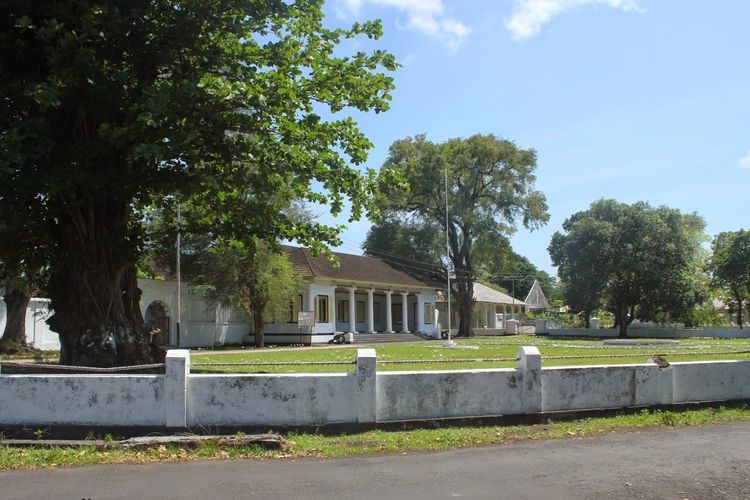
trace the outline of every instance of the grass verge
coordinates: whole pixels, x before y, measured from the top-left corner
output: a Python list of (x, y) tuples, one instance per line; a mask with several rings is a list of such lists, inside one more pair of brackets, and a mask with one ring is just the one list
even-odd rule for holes
[(318, 458), (348, 457), (380, 453), (404, 453), (434, 451), (490, 445), (498, 445), (516, 441), (566, 438), (590, 436), (613, 431), (641, 429), (667, 426), (672, 427), (725, 423), (750, 419), (750, 405), (685, 410), (643, 410), (638, 412), (566, 421), (549, 421), (543, 424), (529, 425), (452, 426), (398, 431), (390, 430), (372, 430), (360, 432), (331, 434), (293, 432), (286, 435), (288, 446), (283, 450), (269, 450), (256, 446), (225, 448), (215, 444), (202, 444), (193, 449), (168, 446), (160, 446), (142, 450), (107, 449), (99, 450), (94, 447), (73, 448), (57, 447), (44, 449), (30, 448), (14, 448), (0, 445), (0, 469), (22, 469), (77, 466), (99, 464), (140, 464), (153, 462), (240, 458), (251, 459), (275, 459), (313, 457)]

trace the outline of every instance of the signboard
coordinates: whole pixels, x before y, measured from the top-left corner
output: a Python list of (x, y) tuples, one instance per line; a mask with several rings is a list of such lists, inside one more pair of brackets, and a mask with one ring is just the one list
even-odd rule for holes
[(315, 326), (315, 315), (314, 311), (298, 311), (298, 327), (302, 328), (307, 327), (311, 328), (311, 327)]

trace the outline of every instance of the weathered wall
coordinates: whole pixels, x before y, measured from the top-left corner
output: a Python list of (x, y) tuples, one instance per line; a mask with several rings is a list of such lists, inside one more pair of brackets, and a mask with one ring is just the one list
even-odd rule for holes
[(726, 400), (739, 399), (750, 399), (750, 360), (733, 361), (695, 362), (676, 363), (672, 365), (675, 372), (674, 395), (674, 402)]
[(163, 425), (165, 420), (165, 409), (163, 393), (164, 376), (158, 375), (0, 375), (0, 424), (15, 425), (130, 425), (138, 426)]
[[(628, 329), (628, 337), (633, 338), (750, 338), (750, 329), (728, 328), (683, 329), (660, 327), (644, 327), (634, 328), (632, 327)], [(547, 335), (552, 336), (609, 338), (618, 336), (618, 331), (610, 328), (589, 329), (581, 328), (561, 328), (557, 329), (547, 329)]]
[(523, 375), (515, 369), (495, 369), (489, 370), (455, 371), (438, 371), (420, 372), (416, 377), (414, 372), (380, 372), (377, 377), (377, 421), (405, 420), (514, 414), (523, 413), (521, 393), (522, 389)]
[(643, 406), (690, 402), (750, 399), (750, 360), (674, 363), (662, 369), (653, 363), (607, 366), (578, 366), (543, 368), (541, 355), (536, 347), (520, 347), (516, 368), (477, 370), (408, 372), (377, 372), (374, 349), (358, 349), (355, 370), (348, 373), (324, 374), (190, 374), (190, 353), (186, 350), (172, 350), (167, 354), (165, 375), (0, 375), (0, 425), (50, 425), (54, 424), (160, 426), (172, 427), (237, 425), (260, 426), (298, 425), (321, 425), (333, 423), (359, 423), (520, 414)]
[(254, 425), (271, 424), (275, 425), (320, 424), (356, 421), (357, 411), (354, 373), (343, 374), (275, 375), (190, 375), (188, 379), (188, 392), (187, 419), (189, 425)]

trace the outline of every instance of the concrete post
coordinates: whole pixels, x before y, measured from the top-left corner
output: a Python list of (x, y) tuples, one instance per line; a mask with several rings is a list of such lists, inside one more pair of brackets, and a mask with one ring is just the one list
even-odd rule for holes
[(167, 352), (165, 361), (166, 367), (165, 372), (164, 393), (165, 415), (165, 423), (167, 427), (178, 428), (183, 428), (187, 426), (187, 392), (188, 376), (190, 372), (190, 355), (189, 350), (183, 349), (174, 349)]
[(522, 384), (524, 412), (526, 414), (542, 413), (542, 384), (541, 361), (541, 355), (537, 347), (531, 346), (521, 346), (517, 352), (518, 359), (516, 368), (522, 376), (523, 380)]
[(374, 324), (374, 289), (367, 289), (367, 309), (366, 313), (367, 319), (367, 333), (371, 334), (375, 333)]
[(591, 329), (595, 330), (599, 328), (599, 319), (597, 318), (590, 318), (589, 323), (590, 329)]
[(356, 333), (356, 308), (355, 295), (356, 287), (349, 287), (349, 333)]
[(371, 423), (376, 422), (376, 405), (377, 401), (376, 384), (376, 351), (373, 349), (358, 349), (356, 361), (356, 377), (358, 389), (358, 396), (357, 419), (357, 423)]
[(393, 329), (392, 314), (392, 291), (389, 290), (385, 292), (386, 296), (386, 328), (385, 333), (394, 333)]

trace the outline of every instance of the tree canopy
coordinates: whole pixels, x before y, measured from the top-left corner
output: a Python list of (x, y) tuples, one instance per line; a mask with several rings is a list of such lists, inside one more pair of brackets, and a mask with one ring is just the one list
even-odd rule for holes
[(293, 221), (283, 210), (294, 199), (327, 205), (337, 214), (348, 199), (353, 219), (375, 209), (370, 198), (376, 186), (374, 172), (355, 168), (364, 162), (371, 145), (352, 119), (340, 112), (346, 108), (379, 112), (387, 110), (393, 81), (385, 72), (397, 68), (393, 56), (381, 50), (355, 52), (340, 44), (356, 37), (379, 38), (382, 30), (378, 22), (355, 23), (349, 30), (324, 27), (321, 0), (182, 2), (159, 0), (147, 2), (71, 2), (10, 0), (0, 3), (0, 215), (3, 219), (20, 202), (34, 204), (35, 225), (51, 247), (49, 293), (54, 314), (48, 323), (60, 335), (62, 363), (86, 365), (112, 365), (142, 362), (155, 356), (140, 312), (135, 267), (143, 251), (143, 215), (145, 207), (179, 197), (202, 208), (201, 224), (217, 233), (242, 240), (247, 234), (268, 242), (290, 237), (315, 248), (337, 241), (338, 229), (312, 221)]
[(393, 142), (381, 171), (383, 178), (397, 177), (406, 180), (405, 185), (382, 184), (378, 200), (380, 206), (386, 212), (444, 229), (446, 222), (446, 202), (444, 172), (448, 171), (448, 234), (450, 254), (459, 299), (459, 336), (471, 335), (471, 315), (473, 303), (473, 283), (477, 276), (476, 259), (482, 249), (498, 248), (517, 227), (518, 223), (533, 229), (548, 221), (546, 202), (542, 193), (534, 190), (536, 155), (533, 150), (518, 148), (513, 142), (490, 135), (478, 134), (465, 139), (455, 138), (439, 144), (428, 141), (424, 135)]
[(684, 318), (706, 298), (705, 282), (701, 279), (703, 253), (700, 245), (704, 238), (704, 221), (696, 214), (682, 214), (678, 210), (666, 207), (653, 208), (643, 201), (630, 205), (612, 200), (600, 200), (593, 203), (589, 209), (572, 215), (563, 224), (563, 232), (555, 232), (548, 250), (565, 288), (565, 297), (570, 300), (571, 307), (587, 316), (595, 309), (601, 307), (613, 313), (621, 336), (627, 335), (627, 326), (636, 318), (647, 320), (656, 318), (659, 314), (667, 314), (674, 319)]
[(718, 289), (726, 292), (730, 298), (730, 305), (736, 314), (736, 322), (741, 329), (742, 323), (743, 304), (747, 305), (750, 315), (750, 230), (740, 230), (731, 232), (724, 232), (717, 234), (712, 243), (712, 253), (709, 266), (711, 272), (713, 285)]

